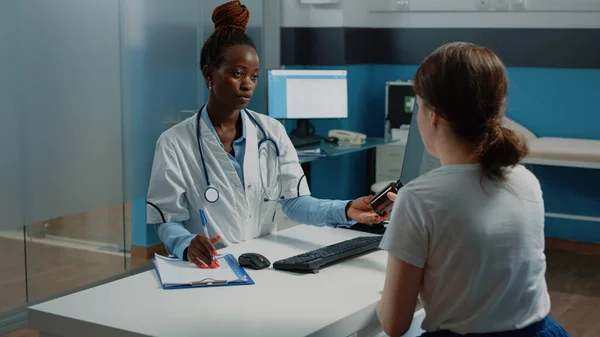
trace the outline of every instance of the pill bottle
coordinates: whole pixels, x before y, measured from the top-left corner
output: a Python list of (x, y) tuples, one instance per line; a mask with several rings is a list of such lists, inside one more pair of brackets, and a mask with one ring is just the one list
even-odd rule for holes
[(385, 216), (390, 213), (393, 205), (393, 201), (387, 196), (387, 193), (390, 192), (397, 194), (400, 189), (403, 185), (400, 180), (396, 181), (397, 182), (392, 182), (387, 185), (374, 196), (370, 201), (370, 205), (374, 212), (381, 216)]

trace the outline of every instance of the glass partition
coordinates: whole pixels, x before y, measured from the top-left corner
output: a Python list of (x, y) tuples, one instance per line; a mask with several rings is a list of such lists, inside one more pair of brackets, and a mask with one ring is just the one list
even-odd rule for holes
[(11, 286), (1, 288), (15, 298), (11, 307), (22, 306), (70, 291), (124, 272), (126, 255), (123, 161), (120, 55), (120, 10), (118, 1), (79, 1), (75, 0), (33, 1), (8, 0), (0, 2), (2, 33), (0, 66), (2, 70), (0, 139), (2, 159), (0, 201), (3, 218), (8, 219), (1, 227), (0, 239), (5, 259), (0, 266), (4, 271), (0, 274)]
[(0, 229), (0, 311), (0, 317), (5, 313), (10, 313), (23, 307), (26, 303), (27, 298), (26, 289), (26, 275), (25, 258), (24, 235), (23, 227), (11, 229)]
[[(175, 123), (189, 116), (179, 111), (198, 109), (207, 99), (206, 87), (198, 66), (200, 50), (205, 40), (213, 31), (212, 10), (226, 0), (114, 0), (2, 0), (0, 4), (0, 159), (0, 209), (3, 219), (0, 226), (0, 335), (3, 316), (32, 304), (84, 288), (125, 273), (141, 265), (149, 266), (149, 258), (133, 256), (134, 246), (148, 248), (157, 243), (153, 239), (135, 234), (151, 232), (145, 223), (144, 204), (156, 141), (160, 134)], [(260, 57), (263, 52), (264, 0), (242, 1), (251, 11), (248, 33), (255, 41)], [(259, 80), (259, 87), (249, 108), (265, 113), (264, 80)]]
[(124, 247), (124, 222), (125, 208), (122, 204), (118, 206), (108, 207), (42, 221), (26, 226), (26, 254), (28, 303), (32, 303), (56, 296), (117, 275), (126, 271), (127, 261), (131, 255)]
[(17, 41), (17, 34), (15, 13), (16, 1), (0, 1), (0, 159), (0, 209), (2, 216), (0, 224), (0, 319), (3, 314), (12, 312), (21, 308), (26, 304), (26, 275), (22, 199), (20, 163), (21, 151), (18, 141), (21, 126), (20, 119), (20, 104), (16, 85), (19, 75), (14, 65), (18, 58), (15, 48)]

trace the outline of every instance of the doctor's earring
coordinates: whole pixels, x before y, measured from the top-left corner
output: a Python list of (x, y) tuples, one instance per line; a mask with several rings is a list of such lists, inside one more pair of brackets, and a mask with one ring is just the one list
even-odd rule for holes
[(212, 88), (212, 81), (209, 80), (208, 83), (208, 87), (210, 91)]

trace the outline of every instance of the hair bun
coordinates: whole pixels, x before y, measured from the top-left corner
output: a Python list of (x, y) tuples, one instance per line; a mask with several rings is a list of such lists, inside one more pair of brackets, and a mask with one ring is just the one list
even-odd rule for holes
[(234, 0), (220, 5), (213, 10), (212, 19), (216, 30), (227, 29), (227, 28), (232, 29), (240, 30), (244, 32), (246, 31), (246, 27), (249, 20), (250, 14), (246, 6), (242, 5), (239, 0)]

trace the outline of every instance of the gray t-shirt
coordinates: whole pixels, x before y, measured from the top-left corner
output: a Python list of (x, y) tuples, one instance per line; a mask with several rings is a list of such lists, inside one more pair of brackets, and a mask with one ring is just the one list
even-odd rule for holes
[(448, 165), (433, 170), (408, 183), (399, 192), (392, 211), (389, 225), (380, 246), (394, 256), (410, 264), (424, 269), (424, 278), (420, 298), (426, 313), (422, 328), (427, 331), (449, 330), (462, 334), (515, 330), (540, 320), (550, 312), (550, 302), (545, 277), (546, 267), (544, 249), (544, 207), (541, 189), (537, 178), (522, 165), (509, 170), (504, 183), (481, 178), (479, 165)]

